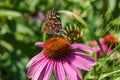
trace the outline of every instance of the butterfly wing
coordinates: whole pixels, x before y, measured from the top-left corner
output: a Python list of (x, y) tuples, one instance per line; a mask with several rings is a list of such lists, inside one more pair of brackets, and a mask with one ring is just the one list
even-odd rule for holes
[(61, 29), (62, 29), (60, 16), (56, 9), (54, 9), (49, 11), (48, 11), (44, 22), (42, 26), (42, 32), (45, 32), (49, 34), (54, 34), (59, 33)]

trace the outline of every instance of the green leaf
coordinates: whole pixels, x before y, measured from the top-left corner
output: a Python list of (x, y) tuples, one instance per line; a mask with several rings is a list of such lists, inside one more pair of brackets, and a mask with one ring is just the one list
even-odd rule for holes
[(39, 3), (39, 0), (33, 0), (35, 1), (29, 0), (28, 0), (25, 2), (29, 5), (29, 9), (32, 11), (35, 10), (36, 5)]
[(116, 18), (112, 21), (111, 20), (109, 24), (107, 24), (107, 25), (103, 31), (103, 35), (107, 32), (114, 26), (114, 28), (118, 27), (119, 29), (120, 23), (120, 16)]
[(12, 51), (14, 50), (12, 44), (9, 43), (4, 40), (0, 40), (0, 45), (1, 45), (7, 49), (7, 50)]
[(118, 44), (112, 51), (111, 53), (115, 53), (113, 52), (120, 50), (120, 44)]
[(82, 24), (85, 26), (88, 26), (86, 22), (79, 16), (74, 13), (73, 13), (69, 11), (61, 10), (58, 12), (63, 13), (65, 13), (71, 15), (76, 19)]
[(11, 10), (6, 10), (0, 9), (0, 17), (9, 17), (7, 18), (19, 17), (23, 15), (19, 12)]
[(20, 32), (25, 34), (34, 35), (33, 31), (27, 26), (26, 26), (22, 24), (17, 24), (16, 29), (17, 32)]
[(120, 77), (116, 78), (118, 79), (114, 79), (116, 80), (120, 80)]
[(112, 12), (114, 9), (116, 5), (116, 0), (108, 0), (108, 12)]
[(110, 75), (120, 72), (120, 70), (115, 70), (117, 71), (113, 71), (108, 73), (103, 74), (99, 79), (100, 80)]

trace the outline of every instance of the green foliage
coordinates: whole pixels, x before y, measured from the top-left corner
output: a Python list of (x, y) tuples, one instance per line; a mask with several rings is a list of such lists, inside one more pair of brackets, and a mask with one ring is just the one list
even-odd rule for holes
[[(32, 13), (37, 10), (41, 12), (45, 15), (49, 9), (56, 8), (59, 12), (61, 16), (61, 20), (63, 28), (66, 26), (75, 24), (81, 28), (84, 28), (84, 33), (82, 37), (83, 42), (85, 42), (88, 40), (92, 39), (97, 41), (102, 51), (102, 48), (98, 40), (106, 34), (109, 33), (113, 33), (117, 35), (118, 36), (120, 35), (120, 1), (118, 0), (0, 0), (0, 80), (28, 80), (26, 76), (27, 69), (26, 66), (27, 62), (35, 55), (42, 50), (41, 49), (41, 48), (36, 47), (35, 48), (34, 43), (38, 41), (46, 41), (47, 37), (48, 38), (52, 36), (41, 32), (41, 28), (43, 21), (39, 18), (36, 25), (35, 19), (35, 15), (29, 15)], [(81, 71), (83, 74), (83, 80), (120, 80), (120, 56), (114, 58), (117, 52), (118, 56), (119, 55), (120, 45), (116, 45), (112, 52), (112, 55), (108, 57), (104, 56), (100, 58), (95, 58), (97, 57), (93, 56), (96, 60), (97, 64), (95, 67), (91, 68), (91, 70), (87, 72), (83, 71)], [(55, 77), (52, 75), (50, 79), (51, 80), (55, 80)], [(120, 42), (120, 36), (118, 40), (118, 42)]]

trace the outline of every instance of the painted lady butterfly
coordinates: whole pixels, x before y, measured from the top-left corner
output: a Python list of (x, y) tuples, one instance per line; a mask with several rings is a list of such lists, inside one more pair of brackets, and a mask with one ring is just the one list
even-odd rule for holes
[(44, 22), (42, 26), (42, 32), (45, 32), (49, 34), (55, 34), (60, 33), (62, 28), (60, 16), (56, 9), (53, 8), (52, 10), (48, 11)]

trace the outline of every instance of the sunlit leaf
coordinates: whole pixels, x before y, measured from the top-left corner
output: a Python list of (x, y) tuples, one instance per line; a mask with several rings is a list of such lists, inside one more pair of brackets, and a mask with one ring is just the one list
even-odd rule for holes
[(108, 73), (102, 74), (102, 76), (98, 79), (100, 80), (106, 77), (116, 73), (120, 72), (120, 70), (115, 70), (117, 71), (113, 71)]
[(16, 31), (22, 33), (32, 35), (34, 35), (33, 31), (30, 29), (30, 27), (20, 24), (17, 24)]
[(116, 0), (109, 0), (108, 3), (108, 12), (112, 12), (114, 9), (116, 5)]
[(0, 9), (0, 17), (7, 17), (10, 18), (23, 16), (22, 15), (20, 12), (11, 10), (6, 10)]
[(119, 77), (114, 80), (120, 80), (120, 77)]
[(79, 16), (74, 13), (73, 13), (69, 11), (61, 10), (58, 12), (63, 13), (65, 13), (71, 15), (76, 19), (82, 24), (83, 24), (85, 28), (87, 25), (87, 23)]
[(120, 16), (116, 18), (112, 21), (111, 20), (109, 24), (107, 24), (107, 25), (103, 31), (103, 35), (111, 29), (111, 28), (114, 29), (115, 29), (117, 26), (119, 30), (120, 22)]
[(7, 49), (7, 50), (12, 51), (14, 50), (12, 44), (9, 43), (3, 40), (0, 41), (0, 45), (1, 45)]

